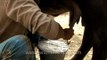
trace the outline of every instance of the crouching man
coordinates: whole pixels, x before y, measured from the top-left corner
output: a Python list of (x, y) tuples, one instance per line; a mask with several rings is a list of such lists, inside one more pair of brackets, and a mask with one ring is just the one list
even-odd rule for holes
[(25, 35), (27, 35), (29, 31), (33, 33), (31, 34), (36, 34), (37, 31), (41, 36), (42, 36), (49, 39), (55, 39), (62, 38), (66, 40), (67, 40), (71, 38), (73, 34), (73, 30), (71, 29), (67, 29), (63, 30), (61, 26), (56, 22), (54, 21), (53, 17), (49, 15), (42, 12), (41, 11), (37, 4), (32, 0), (0, 0), (0, 60), (36, 60), (34, 54), (26, 54), (26, 52), (31, 52), (33, 51), (32, 46), (30, 39)]

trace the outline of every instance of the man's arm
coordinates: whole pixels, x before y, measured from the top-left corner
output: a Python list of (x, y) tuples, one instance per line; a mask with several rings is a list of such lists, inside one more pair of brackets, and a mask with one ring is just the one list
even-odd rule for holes
[(30, 31), (34, 34), (35, 32), (39, 32), (39, 34), (47, 38), (53, 39), (63, 37), (64, 33), (62, 29), (58, 23), (54, 21), (53, 17), (44, 13), (42, 13), (40, 9), (37, 5), (33, 0), (8, 0), (8, 3), (6, 9), (6, 13), (8, 17), (17, 22), (20, 23)]

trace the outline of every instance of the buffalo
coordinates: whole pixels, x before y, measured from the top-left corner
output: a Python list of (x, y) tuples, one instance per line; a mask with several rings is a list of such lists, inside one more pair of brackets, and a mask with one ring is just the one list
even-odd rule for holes
[(35, 2), (37, 2), (39, 6), (44, 13), (50, 14), (54, 16), (56, 16), (62, 13), (69, 11), (70, 13), (70, 28), (72, 28), (73, 27), (75, 22), (78, 22), (80, 16), (82, 16), (82, 24), (85, 28), (82, 44), (78, 51), (82, 53), (80, 54), (77, 53), (71, 60), (83, 60), (83, 59), (90, 49), (92, 47), (93, 47), (93, 51), (92, 60), (106, 60), (107, 58), (107, 31), (106, 33), (107, 29), (107, 0), (35, 0)]
[(83, 37), (83, 41), (81, 46), (79, 50), (78, 51), (82, 53), (80, 54), (76, 54), (73, 58), (72, 60), (83, 60), (83, 59), (86, 54), (90, 49), (92, 46), (93, 48), (93, 53), (92, 60), (106, 60), (107, 58), (107, 43), (106, 45), (107, 41), (107, 31), (106, 33), (107, 29), (107, 1), (105, 0), (86, 0), (88, 1), (84, 0), (74, 0), (77, 5), (78, 3), (79, 8), (80, 7), (82, 19), (82, 23), (85, 27), (84, 35)]

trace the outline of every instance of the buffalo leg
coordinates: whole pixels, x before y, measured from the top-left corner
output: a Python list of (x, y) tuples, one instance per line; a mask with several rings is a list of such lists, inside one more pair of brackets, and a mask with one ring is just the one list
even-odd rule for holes
[[(95, 37), (94, 42), (93, 51), (93, 55), (92, 60), (107, 60), (107, 34), (106, 36), (107, 33), (99, 31), (93, 36)], [(101, 32), (100, 33), (100, 34), (97, 33)]]
[(92, 46), (92, 41), (93, 39), (92, 32), (89, 28), (88, 30), (88, 27), (86, 27), (85, 30), (82, 43), (81, 47), (79, 49), (76, 54), (71, 60), (83, 60), (83, 59), (88, 52)]

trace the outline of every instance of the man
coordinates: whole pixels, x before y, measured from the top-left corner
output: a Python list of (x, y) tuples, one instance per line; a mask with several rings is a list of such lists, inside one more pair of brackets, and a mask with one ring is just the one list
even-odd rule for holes
[(63, 30), (60, 25), (56, 22), (54, 21), (53, 17), (44, 13), (42, 13), (40, 9), (36, 3), (32, 0), (0, 0), (0, 60), (36, 60), (34, 56), (34, 54), (32, 54), (28, 53), (33, 51), (30, 40), (29, 39), (26, 35), (27, 35), (29, 31), (33, 33), (31, 34), (36, 34), (37, 32), (42, 36), (49, 39), (56, 39), (61, 38), (66, 39), (66, 40), (71, 38), (73, 34), (73, 30), (71, 29), (67, 29)]

